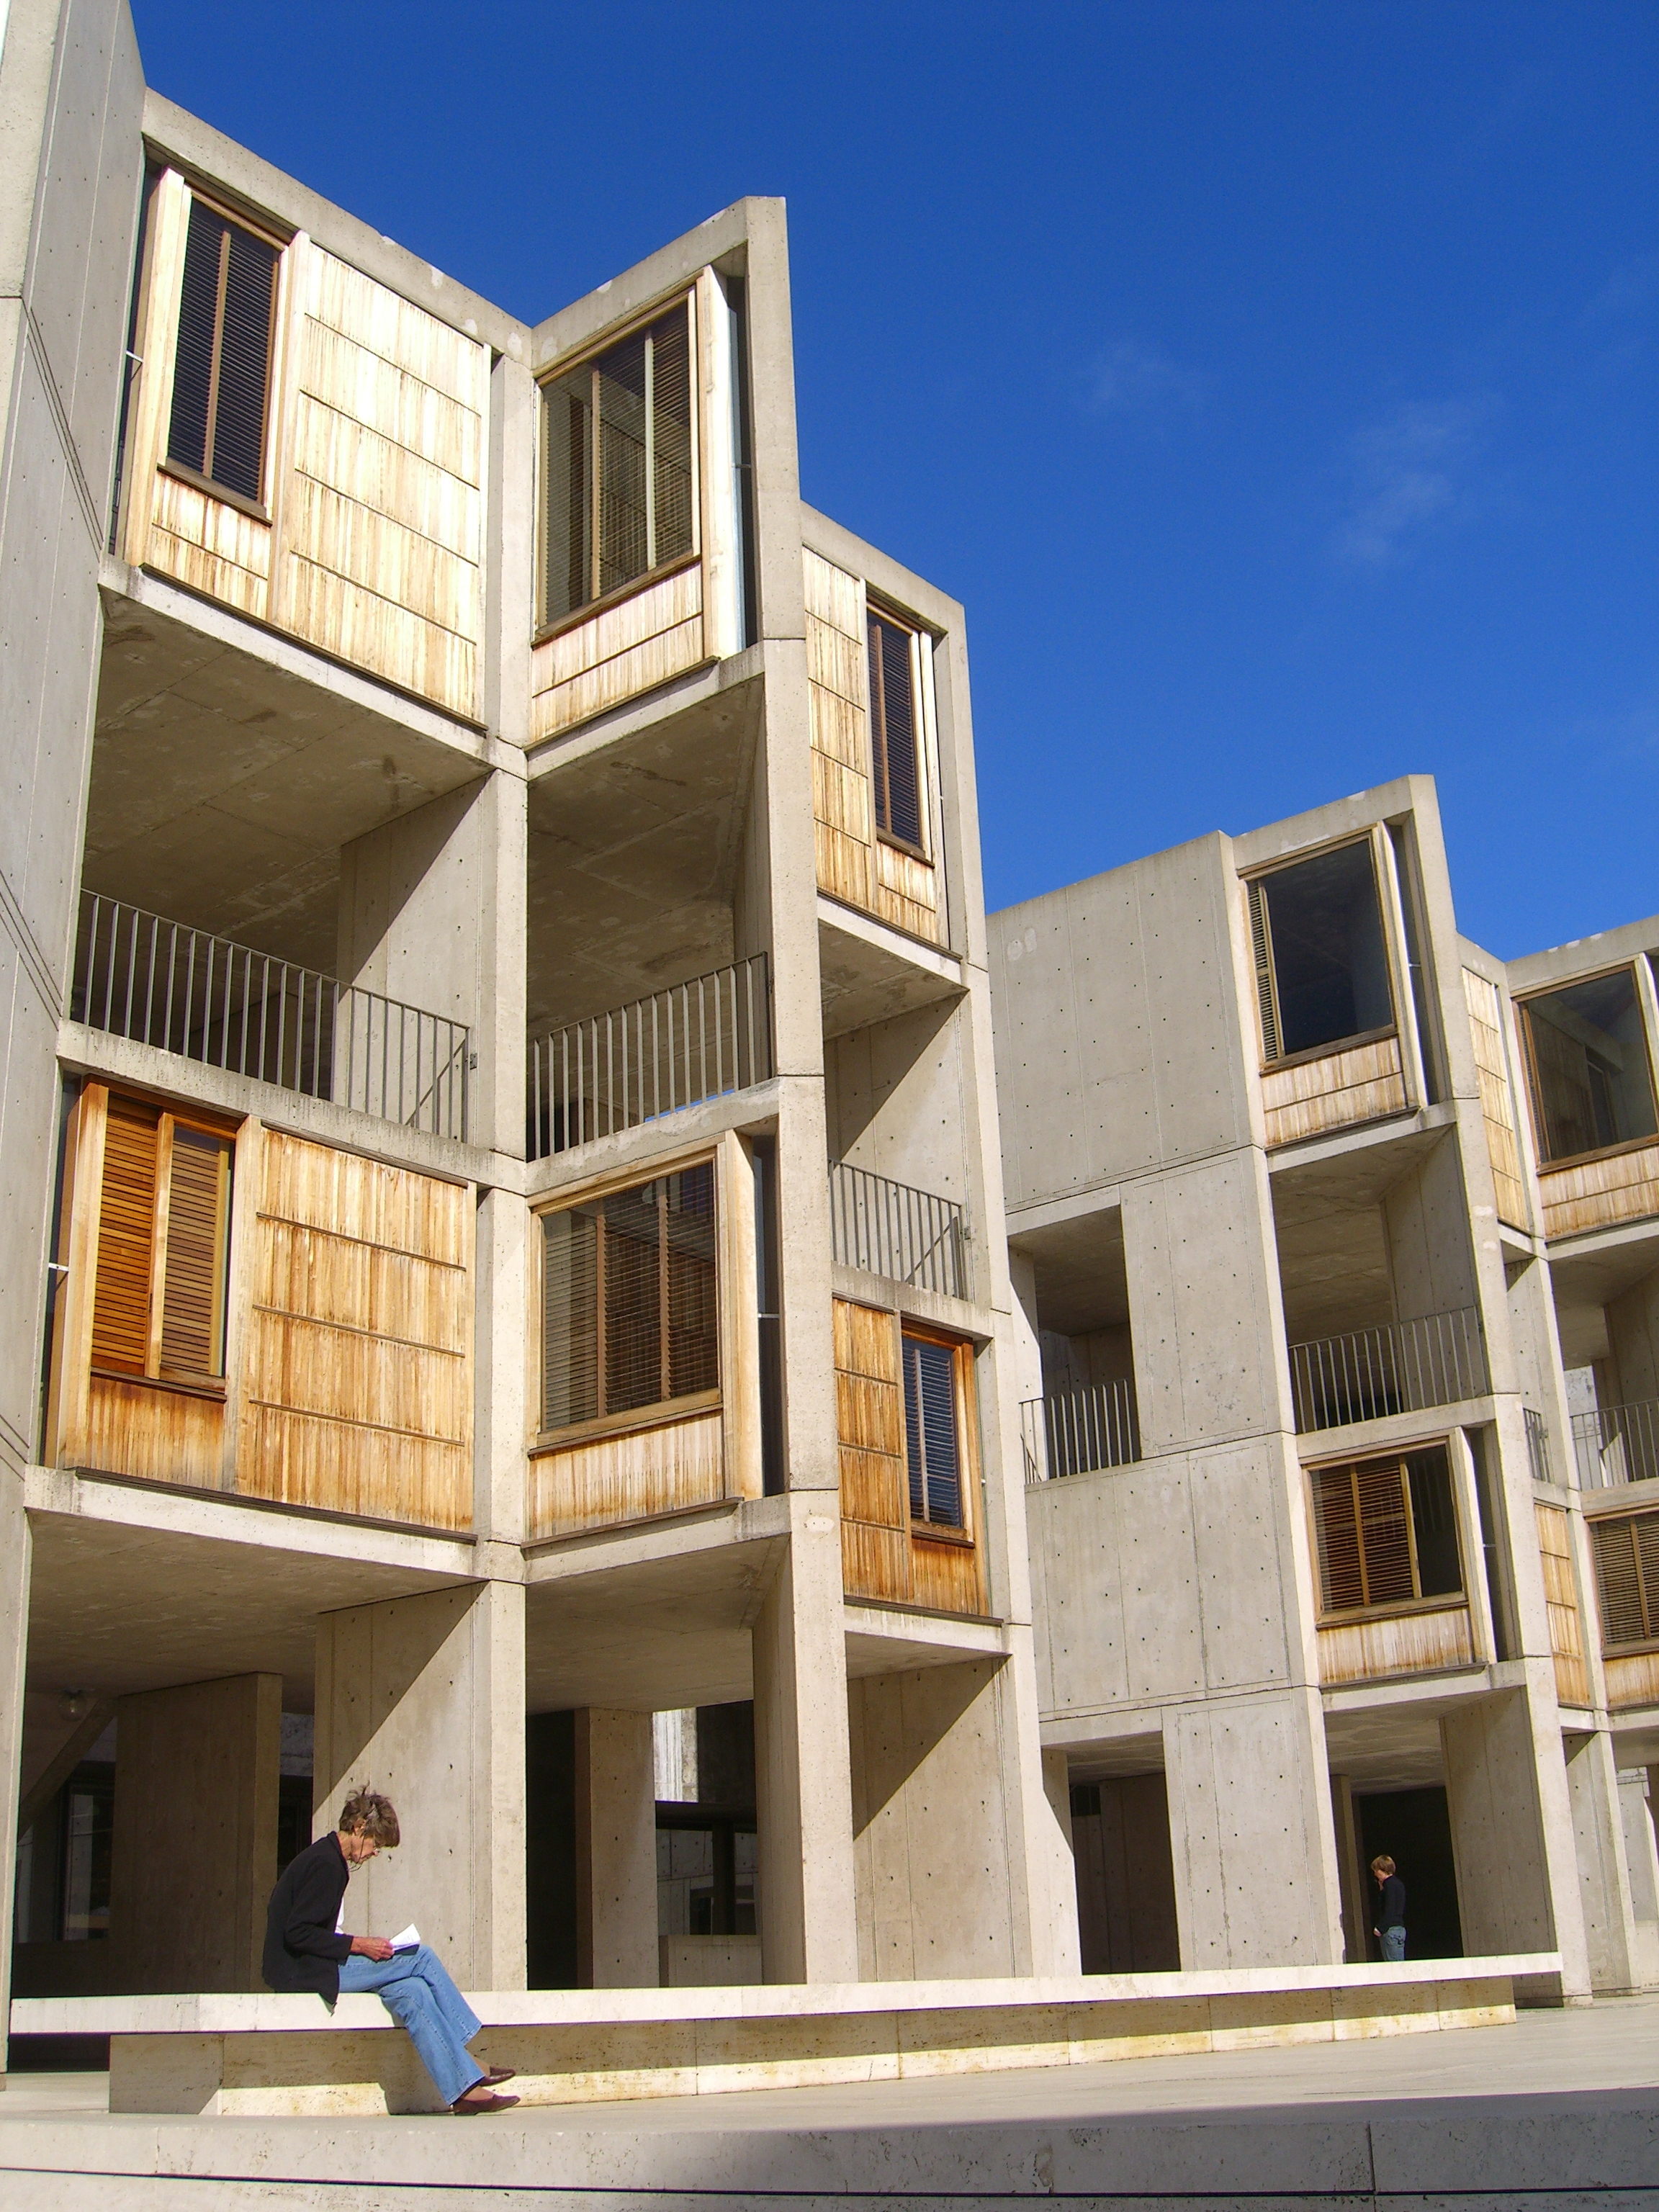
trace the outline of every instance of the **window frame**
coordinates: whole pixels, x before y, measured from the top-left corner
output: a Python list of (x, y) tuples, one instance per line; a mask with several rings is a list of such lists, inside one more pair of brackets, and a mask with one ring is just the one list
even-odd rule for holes
[[(1315, 1588), (1316, 1627), (1334, 1627), (1448, 1610), (1474, 1611), (1469, 1581), (1470, 1546), (1449, 1436), (1418, 1439), (1397, 1450), (1344, 1455), (1306, 1463), (1303, 1468)], [(1414, 1455), (1437, 1449), (1445, 1453), (1447, 1481), (1460, 1579), (1459, 1589), (1344, 1608), (1328, 1605), (1318, 1501), (1319, 1477), (1347, 1471), (1352, 1479), (1361, 1468), (1394, 1463), (1398, 1474), (1404, 1500), (1404, 1516), (1413, 1585), (1420, 1585), (1416, 1524), (1411, 1502), (1409, 1460)], [(1364, 1531), (1356, 1511), (1355, 1535), (1363, 1561)]]
[(1638, 1640), (1612, 1641), (1607, 1633), (1607, 1607), (1603, 1589), (1601, 1530), (1605, 1527), (1629, 1528), (1645, 1521), (1659, 1523), (1659, 1507), (1644, 1510), (1593, 1515), (1589, 1519), (1595, 1589), (1599, 1649), (1604, 1658), (1622, 1658), (1659, 1650), (1659, 1585), (1655, 1588), (1650, 1603), (1642, 1569), (1639, 1543), (1634, 1546), (1637, 1567), (1638, 1601), (1649, 1617), (1650, 1632)]
[[(730, 1384), (726, 1337), (729, 1262), (722, 1247), (728, 1198), (720, 1145), (705, 1145), (643, 1167), (638, 1163), (571, 1193), (562, 1192), (532, 1206), (532, 1292), (537, 1324), (532, 1334), (531, 1397), (533, 1425), (528, 1448), (532, 1457), (562, 1451), (580, 1444), (672, 1425), (724, 1409)], [(540, 1425), (546, 1404), (545, 1231), (542, 1224), (550, 1215), (573, 1211), (706, 1164), (712, 1170), (714, 1198), (713, 1245), (717, 1381), (714, 1388), (550, 1429)]]
[[(866, 582), (864, 596), (865, 630), (864, 661), (872, 838), (929, 866), (934, 864), (931, 833), (933, 823), (933, 749), (927, 704), (929, 689), (923, 678), (922, 661), (924, 648), (931, 650), (932, 635), (913, 618), (871, 591)], [(882, 739), (884, 767), (880, 779), (877, 774), (877, 716), (869, 648), (869, 627), (873, 620), (905, 635), (908, 641), (920, 842), (914, 842), (881, 824), (877, 792), (888, 787), (884, 708)]]
[[(289, 250), (294, 241), (183, 173), (184, 205), (180, 216), (177, 293), (172, 303), (168, 329), (165, 401), (158, 424), (157, 470), (262, 523), (271, 525), (274, 516), (275, 433), (278, 412), (276, 386), (286, 297)], [(215, 216), (253, 236), (275, 251), (260, 441), (260, 496), (255, 500), (171, 455), (168, 451), (191, 209), (197, 201)], [(216, 337), (222, 334), (222, 321), (216, 315)]]
[[(1659, 1146), (1659, 1074), (1655, 1073), (1654, 1047), (1639, 972), (1643, 955), (1638, 955), (1513, 996), (1516, 1030), (1521, 1045), (1526, 1095), (1538, 1172), (1548, 1173)], [(1619, 973), (1630, 975), (1641, 1029), (1648, 1091), (1656, 1124), (1654, 1133), (1572, 1153), (1552, 1156), (1547, 1152), (1541, 1089), (1535, 1057), (1530, 1008), (1534, 1002)]]
[(910, 1538), (972, 1549), (976, 1542), (975, 1490), (980, 1479), (976, 1391), (978, 1345), (974, 1341), (899, 1314), (895, 1316), (899, 1332), (900, 1363), (900, 1420), (905, 1424), (906, 1341), (912, 1340), (940, 1346), (952, 1352), (952, 1375), (957, 1440), (957, 1489), (962, 1520), (952, 1525), (917, 1516), (909, 1505), (908, 1442), (904, 1456), (908, 1528)]
[[(1395, 973), (1396, 962), (1375, 830), (1369, 828), (1358, 835), (1344, 835), (1243, 872), (1239, 878), (1243, 894), (1245, 932), (1251, 964), (1254, 1012), (1260, 1073), (1275, 1073), (1401, 1036), (1400, 981)], [(1266, 886), (1269, 880), (1304, 864), (1363, 843), (1368, 848), (1391, 1013), (1389, 1023), (1332, 1042), (1269, 1058), (1262, 1018), (1261, 996), (1262, 965), (1256, 953), (1255, 902), (1260, 896), (1276, 1037), (1282, 1035), (1276, 963), (1273, 953), (1271, 913), (1267, 902)]]
[[(703, 561), (702, 419), (697, 286), (682, 284), (565, 360), (543, 368), (537, 374), (537, 517), (532, 648), (556, 638)], [(565, 377), (597, 363), (605, 354), (665, 317), (678, 304), (684, 307), (688, 325), (692, 544), (690, 549), (560, 617), (547, 616), (547, 570), (550, 459), (548, 398), (550, 388)]]

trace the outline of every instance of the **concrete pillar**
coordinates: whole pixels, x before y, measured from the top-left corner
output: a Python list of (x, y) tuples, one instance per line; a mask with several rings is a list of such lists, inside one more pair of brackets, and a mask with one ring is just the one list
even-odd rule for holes
[(651, 1713), (587, 1709), (575, 1714), (575, 1814), (578, 1984), (586, 1988), (655, 1987), (659, 1983), (653, 1741)]
[(1638, 1985), (1634, 1918), (1618, 1778), (1610, 1735), (1604, 1730), (1563, 1736), (1585, 1935), (1592, 1988), (1607, 1993), (1627, 1991)]
[(1650, 1808), (1650, 1769), (1620, 1769), (1618, 1777), (1620, 1814), (1633, 1912), (1635, 1983), (1640, 1988), (1659, 1987), (1659, 1855), (1656, 1851), (1655, 1827)]
[[(1528, 1661), (1526, 1668), (1540, 1680), (1471, 1702), (1440, 1721), (1443, 1755), (1464, 1949), (1470, 1957), (1559, 1949), (1563, 1956), (1561, 1993), (1569, 2000), (1588, 1998), (1591, 1985), (1567, 1784), (1554, 1719), (1553, 1686), (1541, 1678), (1549, 1663)], [(1548, 2002), (1552, 1990), (1522, 1992)]]
[(1364, 1865), (1351, 1779), (1346, 1774), (1333, 1773), (1330, 1781), (1338, 1867), (1345, 1963), (1364, 1963), (1371, 1956), (1368, 1934), (1371, 1923), (1367, 1869)]
[(1318, 1692), (1297, 1690), (1275, 1695), (1250, 1695), (1166, 1709), (1164, 1715), (1164, 1759), (1182, 1968), (1188, 1971), (1333, 1962), (1342, 1952), (1337, 1870)]
[(474, 1437), (474, 1529), (479, 1540), (520, 1546), (526, 1540), (527, 1503), (526, 1439), (536, 1426), (525, 1346), (538, 1340), (539, 1317), (532, 1323), (529, 1297), (532, 1237), (541, 1235), (521, 1194), (497, 1187), (481, 1192), (476, 1218), (474, 1316), (475, 1401)]
[[(32, 1540), (20, 1482), (9, 1473), (0, 1474), (0, 1866), (6, 1873), (0, 1883), (0, 2018), (9, 2018), (15, 1884), (13, 1876), (19, 1840), (17, 1817), (20, 1794)], [(0, 2046), (0, 2081), (4, 2081), (4, 2050)]]
[(266, 1907), (275, 1883), (282, 1699), (281, 1675), (256, 1674), (128, 1695), (116, 1702), (117, 1746), (111, 1905), (112, 1982), (117, 1990), (135, 1992), (260, 1990)]
[(525, 1986), (525, 1707), (524, 1591), (521, 1583), (492, 1580), (325, 1614), (318, 1624), (314, 1786), (316, 1833), (335, 1826), (342, 1802), (358, 1787), (386, 1794), (398, 1811), (403, 1843), (354, 1876), (345, 1905), (345, 1925), (354, 1932), (391, 1935), (412, 1920), (464, 1989), (513, 1989)]
[(848, 1983), (859, 1979), (846, 1676), (838, 1500), (809, 1492), (791, 1495), (788, 1549), (762, 1605), (752, 1631), (758, 1860), (758, 1912), (765, 1979), (775, 1983)]

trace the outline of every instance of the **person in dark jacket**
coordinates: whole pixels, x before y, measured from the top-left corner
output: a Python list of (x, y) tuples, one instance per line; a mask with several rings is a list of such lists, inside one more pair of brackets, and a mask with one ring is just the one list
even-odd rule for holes
[(336, 1830), (299, 1853), (281, 1875), (269, 1902), (263, 1974), (273, 1991), (316, 1991), (331, 2005), (341, 1992), (375, 1991), (407, 2030), (441, 2096), (458, 2115), (505, 2110), (520, 2100), (497, 2093), (513, 2069), (483, 2069), (465, 2048), (482, 2027), (436, 1955), (424, 1944), (397, 1951), (386, 1938), (346, 1934), (339, 1924), (350, 1870), (398, 1844), (400, 1832), (395, 1809), (385, 1796), (363, 1790), (347, 1798)]
[(1382, 1959), (1387, 1962), (1402, 1963), (1406, 1955), (1406, 1890), (1392, 1857), (1382, 1854), (1371, 1861), (1370, 1869), (1381, 1893), (1380, 1923), (1372, 1929), (1381, 1944)]

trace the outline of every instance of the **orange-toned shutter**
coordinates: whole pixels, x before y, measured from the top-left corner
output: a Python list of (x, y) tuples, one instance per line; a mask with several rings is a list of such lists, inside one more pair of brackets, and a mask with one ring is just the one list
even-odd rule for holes
[(223, 1370), (224, 1286), (231, 1150), (227, 1139), (177, 1124), (173, 1128), (165, 1261), (160, 1370), (163, 1376), (220, 1376)]
[(1408, 1511), (1401, 1468), (1396, 1462), (1389, 1462), (1358, 1467), (1355, 1473), (1366, 1583), (1366, 1602), (1371, 1607), (1410, 1601), (1415, 1595)]
[(1347, 1466), (1318, 1471), (1313, 1479), (1323, 1610), (1333, 1612), (1357, 1609), (1365, 1603), (1352, 1471)]
[(143, 1376), (147, 1370), (160, 1109), (112, 1095), (108, 1100), (96, 1262), (91, 1356), (93, 1367)]

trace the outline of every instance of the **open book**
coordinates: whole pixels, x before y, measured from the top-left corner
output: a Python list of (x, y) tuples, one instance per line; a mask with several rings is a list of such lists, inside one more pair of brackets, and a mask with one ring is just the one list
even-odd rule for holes
[(392, 1936), (390, 1940), (394, 1953), (419, 1948), (422, 1940), (416, 1925), (411, 1923), (404, 1929)]

